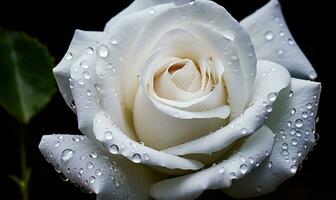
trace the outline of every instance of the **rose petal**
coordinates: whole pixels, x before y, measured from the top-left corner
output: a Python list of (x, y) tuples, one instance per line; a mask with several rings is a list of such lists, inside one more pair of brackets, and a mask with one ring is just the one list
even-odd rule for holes
[[(234, 197), (251, 197), (258, 196), (272, 192), (283, 182), (294, 175), (305, 158), (314, 145), (315, 141), (315, 120), (321, 87), (320, 83), (302, 80), (293, 78), (289, 89), (281, 92), (277, 102), (275, 103), (273, 111), (266, 123), (276, 134), (276, 140), (269, 158), (258, 168), (244, 178), (234, 183), (232, 187), (224, 191)], [(269, 166), (271, 161), (272, 167)]]
[(290, 76), (287, 70), (279, 64), (268, 61), (259, 60), (257, 64), (258, 73), (257, 74), (254, 92), (250, 105), (243, 114), (224, 127), (216, 131), (198, 139), (164, 150), (166, 152), (175, 155), (198, 154), (196, 153), (207, 154), (221, 150), (229, 146), (233, 142), (242, 137), (252, 134), (262, 126), (270, 113), (277, 95), (280, 91), (289, 86), (290, 82)]
[(151, 166), (157, 166), (166, 168), (171, 169), (192, 170), (196, 170), (202, 168), (203, 164), (197, 161), (187, 159), (172, 155), (149, 148), (139, 143), (132, 140), (123, 133), (104, 112), (101, 112), (96, 115), (94, 122), (94, 132), (96, 136), (97, 140), (101, 141), (105, 148), (106, 148), (113, 154), (120, 154), (126, 158), (136, 163), (139, 163)]
[(106, 25), (105, 27), (105, 31), (109, 31), (117, 21), (118, 21), (122, 18), (129, 15), (143, 10), (150, 7), (156, 6), (162, 4), (166, 4), (179, 5), (193, 1), (194, 0), (163, 0), (165, 1), (159, 0), (134, 0), (133, 3), (117, 15), (110, 20)]
[(186, 200), (196, 199), (205, 189), (223, 189), (231, 186), (233, 180), (238, 180), (242, 178), (251, 171), (251, 169), (255, 168), (257, 164), (263, 161), (267, 157), (267, 152), (271, 152), (274, 139), (273, 133), (267, 126), (263, 126), (245, 141), (239, 150), (239, 152), (232, 155), (227, 159), (209, 168), (192, 174), (166, 180), (154, 184), (151, 189), (150, 194), (153, 198), (163, 200), (163, 199)]
[(68, 106), (75, 112), (76, 110), (74, 106), (71, 103), (73, 99), (71, 91), (69, 77), (70, 79), (70, 67), (82, 54), (86, 52), (93, 53), (94, 49), (92, 48), (105, 34), (102, 32), (93, 32), (77, 30), (76, 31), (66, 54), (59, 64), (53, 69), (53, 72), (58, 84), (59, 89), (65, 100)]
[[(41, 152), (49, 163), (50, 162), (55, 168), (58, 173), (62, 173), (65, 177), (87, 191), (91, 191), (97, 194), (97, 199), (125, 199), (129, 198), (134, 199), (141, 199), (145, 200), (149, 198), (148, 195), (150, 186), (155, 182), (159, 180), (161, 175), (151, 169), (136, 165), (123, 158), (109, 155), (86, 137), (78, 135), (47, 135), (43, 137), (39, 146)], [(141, 177), (141, 184), (136, 184), (139, 174)]]
[[(239, 53), (241, 65), (244, 69), (243, 71), (247, 74), (253, 74), (254, 76), (246, 76), (246, 82), (245, 86), (251, 87), (253, 84), (255, 74), (255, 59), (248, 56), (249, 54), (254, 57), (253, 47), (251, 46), (251, 42), (247, 33), (229, 14), (225, 9), (210, 1), (199, 0), (188, 4), (177, 6), (158, 14), (144, 26), (137, 39), (134, 47), (131, 53), (130, 52), (131, 61), (124, 70), (127, 71), (133, 71), (133, 74), (128, 74), (129, 78), (124, 84), (125, 88), (130, 94), (134, 94), (137, 90), (136, 77), (138, 74), (136, 68), (142, 67), (146, 58), (153, 49), (164, 34), (172, 30), (180, 28), (188, 29), (193, 23), (190, 23), (190, 19), (205, 26), (207, 25), (220, 32), (223, 32), (223, 35), (230, 35), (230, 38), (234, 37), (233, 41), (239, 46)], [(126, 96), (126, 105), (132, 109), (135, 96)], [(126, 69), (132, 66), (132, 70)]]
[[(174, 146), (182, 143), (196, 139), (202, 136), (206, 135), (210, 132), (215, 130), (219, 127), (224, 126), (227, 122), (221, 118), (207, 118), (183, 119), (182, 111), (175, 109), (176, 116), (169, 115), (166, 110), (162, 109), (160, 110), (155, 107), (148, 97), (147, 98), (139, 88), (134, 108), (134, 125), (138, 136), (141, 141), (145, 142), (148, 146), (159, 150)], [(196, 117), (205, 117), (199, 112), (189, 112), (183, 111), (186, 116), (200, 114)], [(216, 110), (215, 116), (220, 116), (226, 113), (230, 114), (229, 111)], [(191, 113), (190, 115), (186, 115), (187, 113)], [(171, 108), (168, 112), (172, 110)]]
[(277, 0), (271, 0), (269, 3), (242, 21), (241, 24), (250, 34), (258, 59), (270, 60), (279, 63), (288, 69), (294, 77), (300, 77), (304, 78), (315, 79), (317, 75), (309, 61), (304, 55), (294, 40), (286, 24), (279, 4)]

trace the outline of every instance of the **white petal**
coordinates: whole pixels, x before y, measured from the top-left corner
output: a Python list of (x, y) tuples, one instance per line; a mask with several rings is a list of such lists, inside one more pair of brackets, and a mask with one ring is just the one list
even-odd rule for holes
[(156, 166), (171, 169), (192, 170), (196, 170), (202, 168), (203, 164), (197, 161), (187, 159), (172, 155), (149, 148), (139, 143), (132, 140), (123, 133), (113, 122), (105, 113), (101, 112), (96, 115), (94, 122), (94, 132), (96, 136), (97, 140), (101, 141), (105, 148), (109, 150), (113, 154), (120, 154), (126, 158), (136, 163), (139, 163), (151, 166)]
[(270, 60), (279, 63), (288, 69), (294, 77), (300, 77), (304, 78), (315, 79), (317, 75), (309, 61), (304, 55), (294, 40), (286, 24), (279, 4), (277, 0), (271, 0), (269, 3), (242, 21), (241, 24), (249, 33), (256, 51), (258, 59)]
[(239, 150), (239, 152), (232, 155), (227, 159), (207, 169), (192, 174), (166, 180), (154, 184), (151, 189), (150, 195), (156, 199), (162, 199), (187, 200), (196, 199), (205, 189), (223, 189), (231, 186), (233, 179), (238, 180), (247, 174), (261, 162), (266, 158), (268, 152), (270, 152), (272, 148), (274, 137), (273, 132), (265, 126), (264, 126), (246, 140)]
[[(219, 32), (223, 32), (223, 35), (231, 31), (234, 36), (234, 42), (240, 51), (239, 54), (241, 64), (246, 72), (252, 72), (247, 74), (253, 74), (253, 76), (246, 76), (246, 86), (252, 87), (255, 74), (255, 64), (254, 51), (251, 45), (252, 44), (247, 33), (229, 14), (224, 8), (210, 1), (199, 0), (192, 3), (174, 7), (157, 15), (144, 26), (137, 39), (130, 55), (131, 59), (127, 66), (134, 68), (131, 70), (125, 68), (125, 71), (134, 71), (133, 74), (128, 74), (129, 78), (124, 82), (125, 90), (134, 95), (137, 90), (136, 80), (137, 72), (136, 68), (142, 67), (146, 58), (157, 44), (164, 34), (172, 30), (181, 28), (182, 29), (191, 30), (191, 21), (211, 27)], [(132, 106), (135, 96), (127, 96), (125, 100), (128, 106)], [(249, 52), (252, 56), (252, 58), (248, 56)]]
[[(224, 119), (218, 118), (201, 118), (189, 119), (181, 118), (182, 112), (190, 114), (186, 116), (194, 115), (198, 117), (205, 117), (199, 112), (190, 112), (175, 110), (176, 116), (169, 115), (166, 110), (160, 109), (162, 110), (157, 109), (149, 99), (149, 98), (144, 95), (142, 90), (140, 88), (137, 95), (133, 113), (134, 125), (138, 136), (140, 140), (150, 147), (160, 150), (190, 141), (191, 141), (200, 137), (206, 135), (210, 132), (215, 130), (227, 123)], [(216, 114), (217, 116), (224, 115), (225, 113), (229, 114), (229, 110), (218, 110)]]
[[(276, 137), (272, 152), (267, 160), (258, 168), (246, 177), (234, 183), (233, 186), (225, 191), (230, 195), (236, 197), (250, 197), (257, 196), (269, 193), (273, 191), (282, 183), (289, 178), (295, 175), (296, 171), (302, 163), (305, 158), (314, 145), (315, 141), (315, 120), (321, 87), (319, 83), (297, 79), (292, 79), (290, 88), (281, 92), (277, 101), (274, 106), (273, 111), (266, 123), (276, 134)], [(272, 168), (269, 167), (269, 162), (272, 162)], [(296, 120), (302, 120), (302, 125), (301, 122)], [(306, 112), (308, 115), (306, 118)]]
[(194, 0), (163, 0), (165, 1), (159, 0), (135, 0), (133, 3), (117, 15), (110, 20), (106, 25), (105, 27), (105, 31), (107, 31), (112, 28), (113, 28), (113, 25), (122, 18), (126, 16), (140, 11), (150, 7), (156, 6), (161, 4), (165, 4), (180, 5)]
[(242, 137), (252, 134), (262, 126), (270, 113), (270, 109), (274, 103), (277, 95), (280, 91), (289, 86), (290, 82), (290, 76), (287, 70), (279, 64), (268, 61), (261, 61), (259, 60), (257, 64), (257, 69), (258, 73), (256, 78), (256, 82), (253, 96), (249, 106), (242, 115), (237, 118), (224, 127), (214, 132), (193, 141), (164, 150), (165, 152), (176, 155), (197, 154), (197, 153), (206, 154), (221, 150), (228, 146), (233, 142)]
[(75, 34), (72, 40), (68, 50), (66, 54), (59, 64), (53, 69), (53, 72), (58, 84), (59, 89), (65, 100), (68, 106), (75, 112), (75, 108), (70, 104), (73, 99), (70, 87), (70, 80), (69, 82), (70, 74), (70, 67), (83, 53), (90, 52), (94, 49), (90, 49), (96, 45), (97, 42), (101, 40), (105, 33), (101, 32), (92, 32), (86, 31), (76, 30)]
[[(160, 174), (150, 169), (143, 166), (136, 165), (123, 158), (109, 155), (86, 137), (78, 135), (47, 135), (43, 137), (39, 146), (40, 150), (48, 162), (50, 162), (55, 168), (58, 173), (62, 173), (66, 178), (84, 188), (97, 194), (97, 200), (115, 199), (129, 199), (127, 198), (147, 200), (150, 186), (155, 182), (160, 180)], [(136, 184), (140, 176), (141, 178), (141, 184)]]

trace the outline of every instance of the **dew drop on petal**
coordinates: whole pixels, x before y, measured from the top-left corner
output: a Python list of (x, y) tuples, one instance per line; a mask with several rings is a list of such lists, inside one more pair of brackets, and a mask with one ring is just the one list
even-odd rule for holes
[(135, 153), (132, 157), (132, 161), (135, 163), (141, 163), (141, 155), (137, 153)]
[(109, 149), (109, 151), (113, 154), (118, 154), (119, 152), (119, 148), (116, 144), (112, 144)]
[(101, 44), (98, 48), (98, 53), (100, 57), (105, 58), (108, 56), (109, 52), (109, 50), (107, 46), (103, 44)]
[(92, 162), (88, 162), (86, 165), (87, 169), (92, 169), (94, 165), (93, 164)]
[(303, 125), (303, 120), (302, 119), (298, 119), (295, 121), (295, 125), (297, 128), (301, 128)]
[(273, 32), (271, 31), (266, 31), (264, 35), (266, 40), (269, 41), (273, 40), (274, 36)]
[(102, 170), (99, 168), (95, 170), (95, 174), (98, 176), (101, 176), (102, 174)]
[(67, 52), (65, 56), (66, 61), (67, 60), (71, 60), (73, 56), (71, 52)]
[(92, 184), (95, 182), (96, 178), (94, 176), (90, 176), (89, 179), (89, 183)]
[(225, 171), (224, 167), (221, 167), (219, 170), (219, 174), (223, 174)]
[(297, 139), (292, 139), (291, 142), (292, 145), (295, 146), (296, 146), (298, 142)]
[(94, 159), (97, 159), (98, 158), (98, 154), (95, 152), (93, 152), (89, 154), (90, 157)]
[(106, 140), (112, 140), (113, 136), (112, 132), (108, 130), (107, 130), (104, 132), (104, 136)]
[(290, 172), (294, 174), (295, 174), (297, 170), (297, 166), (293, 165), (290, 167)]
[(71, 149), (66, 149), (62, 152), (61, 157), (61, 159), (64, 163), (65, 162), (69, 160), (73, 157), (75, 152)]
[(268, 100), (272, 102), (274, 102), (277, 98), (277, 94), (275, 93), (270, 93), (268, 96)]
[(93, 54), (94, 53), (94, 49), (92, 47), (88, 47), (86, 50), (87, 54)]
[(296, 112), (296, 109), (294, 108), (291, 109), (291, 113), (293, 116)]
[(244, 174), (248, 171), (248, 168), (246, 164), (242, 164), (240, 167), (240, 171), (243, 175)]
[(90, 68), (89, 67), (88, 62), (84, 60), (84, 62), (83, 60), (80, 64), (81, 68), (86, 69)]

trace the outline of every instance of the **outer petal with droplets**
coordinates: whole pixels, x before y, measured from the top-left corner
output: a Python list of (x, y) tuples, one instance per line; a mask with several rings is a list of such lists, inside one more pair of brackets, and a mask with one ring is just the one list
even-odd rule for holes
[(297, 79), (292, 79), (290, 88), (280, 93), (278, 100), (274, 106), (273, 111), (266, 123), (276, 134), (276, 140), (269, 158), (258, 168), (246, 177), (234, 183), (232, 187), (224, 191), (233, 197), (248, 197), (257, 196), (269, 193), (276, 189), (280, 184), (295, 174), (300, 165), (314, 145), (315, 141), (315, 120), (321, 87), (319, 83)]
[(202, 168), (203, 164), (197, 161), (192, 160), (173, 155), (163, 152), (152, 149), (132, 140), (123, 133), (118, 127), (104, 112), (101, 112), (96, 115), (94, 122), (94, 133), (97, 139), (113, 154), (120, 154), (132, 161), (136, 163), (146, 164), (145, 165), (161, 167), (170, 169), (191, 170), (196, 170)]
[(192, 174), (170, 179), (154, 184), (150, 193), (153, 198), (163, 200), (167, 199), (182, 200), (189, 200), (197, 198), (206, 189), (223, 189), (231, 186), (233, 180), (242, 178), (254, 168), (255, 168), (257, 164), (263, 161), (271, 150), (273, 144), (274, 138), (273, 132), (265, 126), (263, 126), (253, 135), (246, 140), (237, 153), (235, 153), (225, 160), (216, 165), (204, 170)]
[[(124, 199), (132, 199), (147, 200), (149, 188), (153, 183), (164, 177), (164, 175), (160, 175), (150, 169), (143, 166), (136, 165), (121, 157), (108, 154), (96, 145), (85, 136), (75, 135), (47, 135), (43, 137), (39, 146), (40, 150), (48, 162), (52, 164), (58, 172), (66, 176), (70, 181), (74, 182), (80, 187), (97, 194), (97, 200)], [(139, 176), (141, 176), (141, 184), (137, 184)]]
[(249, 33), (256, 51), (257, 57), (259, 59), (270, 60), (279, 63), (288, 69), (293, 76), (296, 77), (315, 79), (317, 75), (309, 61), (304, 55), (294, 40), (285, 22), (285, 20), (282, 14), (280, 6), (277, 0), (271, 0), (270, 2), (250, 16), (241, 21), (241, 24)]
[(93, 53), (94, 49), (92, 48), (97, 42), (101, 40), (105, 33), (101, 32), (96, 32), (76, 30), (76, 31), (66, 54), (62, 60), (53, 70), (54, 75), (57, 81), (59, 89), (67, 104), (74, 112), (76, 111), (74, 105), (71, 103), (73, 99), (70, 86), (70, 68), (77, 59), (85, 52), (89, 53)]
[(257, 69), (258, 71), (254, 88), (254, 93), (251, 100), (250, 105), (241, 116), (232, 121), (226, 126), (214, 132), (207, 135), (186, 143), (164, 150), (165, 152), (176, 155), (199, 154), (207, 154), (221, 150), (225, 148), (242, 137), (252, 134), (261, 127), (272, 110), (272, 107), (275, 102), (278, 93), (289, 86), (290, 82), (290, 76), (287, 70), (279, 64), (268, 61), (259, 60), (257, 64)]

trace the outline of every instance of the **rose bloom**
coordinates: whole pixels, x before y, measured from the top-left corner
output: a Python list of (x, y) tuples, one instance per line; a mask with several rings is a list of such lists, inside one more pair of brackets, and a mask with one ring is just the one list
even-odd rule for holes
[(52, 163), (57, 171), (86, 190), (97, 194), (98, 200), (117, 199), (195, 199), (208, 189), (219, 189), (233, 197), (251, 197), (270, 193), (284, 181), (293, 176), (315, 143), (315, 119), (321, 87), (319, 83), (308, 80), (317, 78), (315, 71), (293, 39), (286, 25), (278, 2), (273, 0), (239, 23), (222, 7), (211, 1), (199, 0), (194, 1), (182, 0), (135, 0), (131, 5), (108, 22), (103, 32), (77, 31), (64, 58), (53, 70), (60, 90), (66, 102), (77, 115), (79, 128), (84, 135), (48, 135), (43, 137), (39, 148), (48, 161)]

